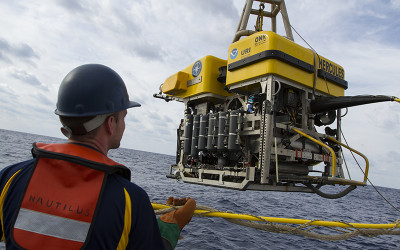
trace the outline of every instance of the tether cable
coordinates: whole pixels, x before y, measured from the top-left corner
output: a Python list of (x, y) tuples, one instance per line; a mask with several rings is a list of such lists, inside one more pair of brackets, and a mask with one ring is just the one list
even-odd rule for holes
[[(319, 55), (313, 47), (300, 35), (294, 27), (290, 24), (291, 27), (300, 38), (310, 47), (314, 54), (314, 60), (316, 65), (315, 54), (318, 58), (318, 62), (320, 61), (320, 57)], [(323, 74), (323, 76), (327, 89), (328, 94), (330, 95), (329, 87), (327, 81), (325, 74)], [(318, 67), (319, 66), (315, 65), (316, 68), (315, 72), (319, 71), (318, 70)], [(313, 88), (313, 94), (315, 94), (315, 90)], [(315, 86), (316, 82), (316, 80), (314, 84)]]
[[(400, 210), (396, 207), (389, 201), (384, 197), (382, 193), (378, 190), (368, 177), (367, 178), (367, 179), (370, 184), (381, 197), (393, 208), (398, 212), (400, 213)], [(365, 173), (361, 167), (359, 163), (355, 157), (352, 151), (350, 151), (351, 154), (353, 158), (356, 162), (361, 171), (364, 175), (365, 177)], [(342, 129), (340, 129), (342, 135), (345, 142), (348, 147), (349, 145), (343, 133)]]

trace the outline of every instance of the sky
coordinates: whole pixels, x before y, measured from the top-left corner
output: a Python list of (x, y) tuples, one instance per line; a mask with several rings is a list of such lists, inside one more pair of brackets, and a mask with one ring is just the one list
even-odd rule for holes
[[(58, 118), (54, 113), (59, 85), (66, 74), (77, 66), (88, 63), (99, 63), (109, 66), (119, 73), (125, 82), (131, 99), (142, 104), (141, 108), (130, 109), (126, 121), (127, 126), (121, 146), (138, 150), (174, 155), (176, 147), (176, 129), (183, 115), (183, 103), (167, 102), (152, 97), (167, 77), (181, 70), (206, 55), (211, 55), (224, 59), (228, 58), (228, 48), (232, 41), (245, 1), (241, 0), (95, 0), (44, 0), (40, 1), (20, 0), (16, 1), (0, 0), (0, 128), (62, 138)], [(378, 94), (400, 97), (400, 4), (400, 0), (336, 0), (285, 0), (291, 25), (318, 53), (343, 66), (349, 86), (345, 95)], [(400, 104), (388, 102), (351, 108), (343, 119), (343, 132), (350, 146), (365, 154), (370, 159), (370, 179), (376, 185), (399, 188), (400, 164)], [(294, 32), (294, 41), (305, 47), (309, 46)], [(278, 21), (278, 33), (282, 34), (283, 24)], [(252, 29), (256, 21), (250, 19), (248, 29)], [(269, 28), (269, 20), (265, 18), (264, 28)], [(352, 178), (360, 180), (361, 174), (356, 173)], [(254, 3), (253, 8), (258, 8), (258, 3)]]

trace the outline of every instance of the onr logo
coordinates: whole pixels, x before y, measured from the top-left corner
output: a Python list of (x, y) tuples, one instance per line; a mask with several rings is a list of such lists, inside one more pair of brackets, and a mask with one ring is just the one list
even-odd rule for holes
[(262, 44), (266, 42), (267, 40), (266, 36), (267, 35), (263, 34), (258, 36), (255, 38), (255, 46), (261, 45)]

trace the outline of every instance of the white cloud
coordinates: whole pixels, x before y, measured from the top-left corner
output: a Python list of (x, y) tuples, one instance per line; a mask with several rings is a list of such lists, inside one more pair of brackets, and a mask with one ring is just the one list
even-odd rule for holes
[(21, 81), (22, 82), (32, 86), (38, 87), (44, 90), (46, 90), (46, 88), (37, 78), (37, 77), (32, 74), (25, 71), (25, 70), (14, 67), (7, 67), (9, 68), (1, 69), (1, 70), (7, 72), (9, 76), (10, 76)]
[(390, 0), (391, 6), (391, 7), (395, 9), (399, 9), (400, 7), (400, 0)]
[(6, 62), (6, 63), (10, 63), (14, 60), (22, 61), (26, 62), (30, 64), (34, 64), (33, 61), (35, 59), (39, 59), (39, 56), (37, 54), (28, 44), (24, 43), (19, 43), (13, 44), (9, 43), (6, 39), (0, 37), (0, 60), (2, 60)]
[(1, 88), (0, 94), (10, 96), (14, 96), (15, 94), (13, 90), (12, 91), (12, 87), (11, 89), (8, 84), (4, 83), (0, 83), (0, 90)]

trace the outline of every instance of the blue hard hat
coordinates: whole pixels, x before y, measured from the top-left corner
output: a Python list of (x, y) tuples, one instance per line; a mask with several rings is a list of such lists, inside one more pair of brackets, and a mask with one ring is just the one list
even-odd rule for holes
[(129, 100), (128, 93), (124, 82), (120, 76), (112, 69), (103, 65), (97, 64), (86, 64), (73, 69), (63, 80), (59, 88), (57, 106), (55, 114), (68, 117), (82, 117), (113, 113), (130, 108), (142, 106), (139, 103)]

